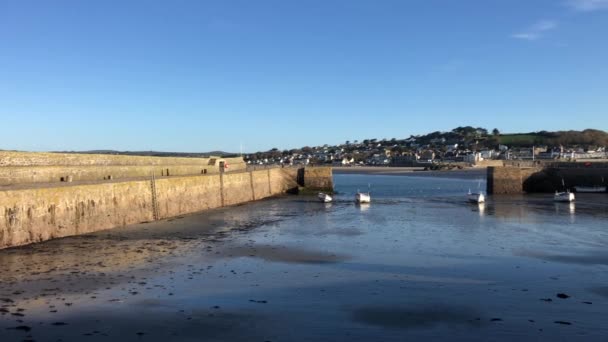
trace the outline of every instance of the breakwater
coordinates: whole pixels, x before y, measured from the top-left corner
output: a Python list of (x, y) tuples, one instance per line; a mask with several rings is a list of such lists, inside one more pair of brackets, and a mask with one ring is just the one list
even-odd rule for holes
[[(162, 219), (205, 210), (244, 203), (285, 193), (291, 189), (306, 185), (306, 175), (312, 175), (310, 183), (318, 188), (332, 187), (331, 168), (274, 168), (265, 170), (247, 171), (242, 159), (230, 160), (211, 158), (204, 160), (197, 158), (166, 158), (110, 156), (119, 157), (106, 163), (103, 167), (127, 166), (137, 174), (144, 173), (150, 168), (158, 169), (154, 177), (150, 176), (133, 179), (134, 174), (116, 174), (108, 179), (97, 179), (94, 172), (87, 173), (85, 178), (66, 182), (66, 178), (55, 177), (53, 183), (42, 183), (37, 179), (27, 184), (24, 177), (13, 184), (0, 187), (0, 214), (4, 215), (0, 221), (0, 248), (22, 245), (62, 237), (87, 233), (137, 223)], [(208, 167), (208, 171), (188, 175), (172, 176), (170, 167), (168, 175), (164, 173), (167, 165), (179, 166), (179, 162)], [(75, 169), (80, 169), (83, 158), (91, 158), (92, 154), (85, 157), (78, 155), (72, 162)], [(21, 168), (53, 168), (53, 165), (20, 165)], [(8, 174), (7, 168), (15, 167), (13, 163), (0, 166), (0, 174)], [(91, 159), (93, 165), (107, 162), (106, 156), (100, 156), (99, 160)], [(32, 154), (29, 160), (35, 159), (37, 154)], [(209, 165), (210, 159), (215, 159), (213, 165)], [(228, 169), (220, 168), (228, 163)], [(60, 167), (70, 168), (69, 164)], [(125, 165), (113, 165), (118, 162)], [(60, 162), (66, 163), (59, 157)]]
[(242, 158), (223, 158), (219, 157), (199, 158), (135, 156), (83, 154), (55, 153), (39, 153), (0, 151), (0, 186), (4, 186), (17, 184), (50, 183), (66, 181), (97, 181), (141, 177), (147, 177), (153, 174), (160, 176), (178, 176), (204, 174), (218, 174), (223, 168), (227, 171), (244, 171), (247, 167)]
[(490, 194), (513, 194), (550, 192), (567, 190), (571, 190), (576, 186), (605, 186), (608, 179), (608, 163), (601, 162), (593, 163), (558, 163), (532, 164), (524, 166), (487, 167), (487, 192)]

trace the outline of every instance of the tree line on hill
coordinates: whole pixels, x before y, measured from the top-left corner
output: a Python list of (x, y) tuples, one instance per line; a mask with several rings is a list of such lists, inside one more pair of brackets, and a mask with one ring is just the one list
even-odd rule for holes
[(512, 147), (530, 147), (534, 145), (560, 146), (589, 148), (593, 147), (608, 146), (608, 133), (604, 131), (595, 129), (586, 129), (582, 131), (568, 130), (570, 131), (556, 131), (554, 132), (544, 131), (525, 133), (502, 134), (496, 127), (490, 131), (481, 127), (463, 126), (465, 127), (458, 127), (448, 132), (435, 131), (424, 135), (413, 135), (406, 139), (394, 139), (387, 140), (367, 139), (363, 140), (363, 144), (367, 144), (370, 142), (378, 142), (383, 146), (388, 146), (396, 144), (401, 145), (408, 142), (415, 142), (416, 145), (436, 145), (440, 142), (442, 143), (453, 144), (457, 143), (467, 145), (475, 144), (479, 147), (490, 148), (496, 148), (500, 144)]
[(505, 143), (510, 143), (511, 146), (522, 146), (539, 145), (581, 147), (585, 148), (603, 146), (608, 146), (608, 135), (605, 131), (593, 129), (587, 129), (582, 131), (575, 131), (575, 130), (551, 132), (545, 131), (523, 134), (513, 134), (506, 137)]

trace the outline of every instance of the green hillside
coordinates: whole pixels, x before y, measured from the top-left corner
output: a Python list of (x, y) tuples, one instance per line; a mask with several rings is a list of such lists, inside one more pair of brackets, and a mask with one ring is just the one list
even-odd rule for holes
[(545, 131), (528, 133), (512, 134), (501, 134), (499, 137), (499, 142), (504, 145), (511, 146), (523, 146), (542, 145), (557, 146), (561, 145), (568, 146), (608, 146), (608, 135), (605, 131), (592, 129), (587, 129), (582, 131), (563, 131), (549, 132)]
[(499, 140), (501, 144), (509, 146), (530, 146), (536, 144), (543, 144), (543, 141), (545, 141), (545, 138), (537, 134), (505, 134), (500, 136)]

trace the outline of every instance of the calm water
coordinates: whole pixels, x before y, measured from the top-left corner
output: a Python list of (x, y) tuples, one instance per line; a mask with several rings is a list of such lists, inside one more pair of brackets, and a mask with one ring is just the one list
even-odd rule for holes
[[(608, 195), (578, 196), (576, 204), (553, 204), (551, 195), (495, 197), (482, 206), (465, 203), (464, 193), (486, 185), (474, 179), (402, 176), (335, 175), (337, 193), (334, 204), (317, 203), (313, 197), (292, 196), (78, 237), (63, 239), (27, 247), (0, 251), (0, 341), (76, 341), (312, 341), (332, 341), (475, 340), (608, 340), (608, 223)], [(372, 205), (355, 205), (352, 200), (357, 189), (368, 190), (368, 183), (372, 193)]]

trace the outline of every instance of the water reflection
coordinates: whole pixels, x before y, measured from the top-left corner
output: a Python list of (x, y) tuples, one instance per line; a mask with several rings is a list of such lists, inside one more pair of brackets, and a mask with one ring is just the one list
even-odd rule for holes
[(572, 221), (575, 217), (583, 215), (587, 216), (590, 215), (598, 218), (602, 216), (606, 217), (608, 213), (605, 209), (608, 203), (601, 201), (592, 202), (584, 200), (576, 202), (566, 203), (554, 202), (552, 198), (546, 195), (529, 195), (511, 196), (495, 196), (492, 201), (490, 206), (486, 205), (485, 215), (496, 215), (497, 218), (507, 220), (516, 220), (522, 223), (527, 223), (542, 224), (546, 219), (545, 215), (550, 215), (553, 217), (560, 217), (569, 216)]
[(481, 217), (485, 216), (486, 206), (486, 204), (484, 203), (478, 203), (478, 212), (480, 217)]
[(567, 214), (574, 215), (576, 212), (576, 204), (573, 202), (569, 203), (554, 203), (554, 207), (556, 215), (557, 214)]
[(560, 203), (556, 202), (555, 204), (554, 202), (555, 213), (558, 215), (563, 215), (568, 214), (570, 219), (569, 220), (570, 223), (575, 223), (576, 205), (574, 202), (566, 203)]
[(356, 205), (358, 206), (358, 207), (361, 212), (365, 212), (369, 210), (370, 208), (370, 204), (368, 203), (361, 203)]

